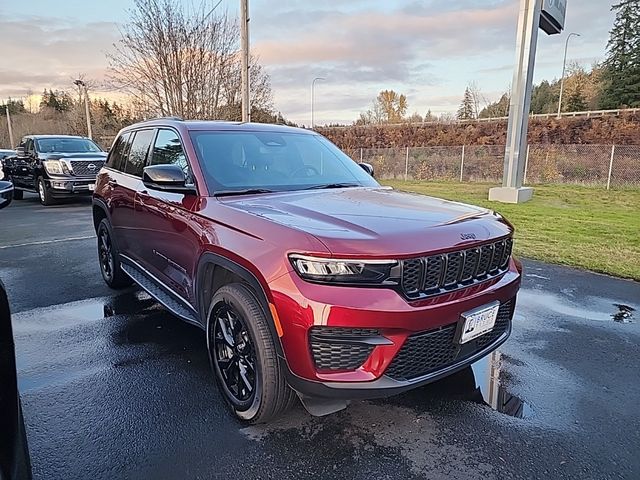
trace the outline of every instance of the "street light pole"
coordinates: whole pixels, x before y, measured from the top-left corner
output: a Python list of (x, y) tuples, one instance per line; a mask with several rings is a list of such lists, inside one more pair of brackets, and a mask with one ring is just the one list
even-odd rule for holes
[(566, 65), (568, 46), (569, 41), (572, 36), (576, 36), (578, 37), (582, 35), (575, 33), (570, 33), (567, 37), (565, 45), (563, 65), (562, 75), (561, 80), (559, 100), (558, 107), (557, 117), (560, 118), (561, 116), (562, 103), (564, 90), (564, 83), (565, 79)]
[(6, 113), (8, 128), (9, 137), (10, 143), (9, 148), (13, 149), (15, 146), (13, 137), (13, 133), (11, 120), (10, 115), (9, 106), (7, 103), (6, 108)]
[(85, 112), (86, 116), (87, 128), (87, 134), (88, 138), (92, 139), (92, 130), (90, 114), (90, 109), (88, 93), (86, 83), (79, 79), (74, 82), (74, 84), (83, 90), (84, 94)]
[(240, 22), (241, 32), (241, 100), (242, 122), (251, 122), (250, 93), (249, 55), (249, 7), (248, 0), (241, 0), (240, 10), (241, 18)]
[(312, 80), (311, 96), (311, 128), (313, 129), (315, 126), (314, 110), (315, 106), (315, 85), (316, 81), (322, 81), (326, 80), (325, 78), (321, 77), (317, 77)]

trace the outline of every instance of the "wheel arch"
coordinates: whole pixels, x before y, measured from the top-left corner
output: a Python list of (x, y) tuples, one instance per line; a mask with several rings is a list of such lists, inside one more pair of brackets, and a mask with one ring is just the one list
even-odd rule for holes
[(211, 300), (218, 289), (227, 284), (239, 282), (247, 285), (256, 298), (266, 318), (279, 357), (284, 360), (284, 355), (282, 345), (270, 307), (268, 298), (264, 288), (256, 276), (247, 268), (224, 256), (210, 252), (206, 252), (201, 257), (198, 264), (195, 289), (197, 297), (198, 312), (205, 328), (208, 343), (209, 339), (209, 320), (208, 316)]
[(107, 219), (110, 223), (110, 218), (109, 211), (105, 203), (101, 199), (94, 198), (92, 202), (92, 213), (94, 229), (97, 232), (100, 223), (102, 219)]

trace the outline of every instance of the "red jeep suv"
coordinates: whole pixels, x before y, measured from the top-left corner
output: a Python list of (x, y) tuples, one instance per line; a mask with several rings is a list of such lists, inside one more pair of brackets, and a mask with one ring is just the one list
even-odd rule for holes
[(236, 416), (248, 422), (265, 422), (286, 410), (298, 396), (311, 414), (322, 415), (344, 408), (350, 399), (383, 397), (423, 385), (461, 369), (496, 348), (509, 337), (522, 266), (511, 257), (513, 227), (500, 215), (482, 208), (396, 191), (375, 182), (370, 164), (359, 165), (316, 132), (274, 125), (191, 121), (169, 118), (136, 124), (121, 130), (97, 179), (93, 202), (93, 217), (97, 234), (100, 269), (107, 284), (117, 289), (135, 282), (177, 316), (205, 330), (209, 355), (219, 387)]

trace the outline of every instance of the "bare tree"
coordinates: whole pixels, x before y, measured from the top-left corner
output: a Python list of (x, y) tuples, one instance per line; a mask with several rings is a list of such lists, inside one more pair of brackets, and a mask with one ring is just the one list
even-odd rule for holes
[[(107, 55), (110, 61), (110, 81), (113, 87), (130, 95), (137, 111), (142, 117), (175, 115), (191, 119), (235, 119), (235, 110), (240, 108), (240, 58), (238, 46), (239, 32), (237, 21), (228, 17), (226, 13), (218, 14), (215, 10), (219, 3), (212, 7), (206, 0), (188, 9), (175, 0), (135, 0), (135, 7), (131, 13), (130, 22), (121, 29), (121, 41), (114, 46), (115, 52)], [(254, 58), (251, 65), (252, 85), (252, 105), (254, 109), (272, 110), (272, 96), (269, 78)]]
[(487, 106), (488, 102), (487, 98), (480, 89), (477, 83), (474, 81), (468, 85), (468, 89), (471, 95), (472, 102), (473, 106), (473, 118), (479, 118), (479, 115), (483, 108)]

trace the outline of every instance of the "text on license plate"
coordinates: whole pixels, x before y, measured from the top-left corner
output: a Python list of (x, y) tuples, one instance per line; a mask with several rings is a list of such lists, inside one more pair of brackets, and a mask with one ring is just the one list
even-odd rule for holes
[(490, 331), (494, 328), (500, 304), (497, 300), (489, 304), (485, 305), (464, 313), (461, 316), (460, 332), (458, 337), (461, 344), (468, 342)]

